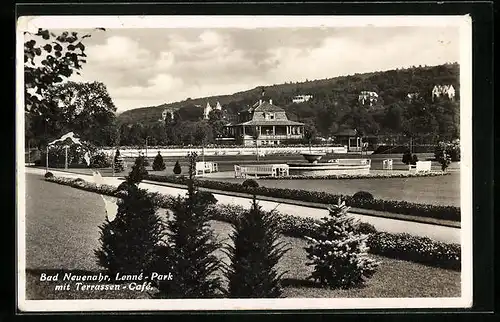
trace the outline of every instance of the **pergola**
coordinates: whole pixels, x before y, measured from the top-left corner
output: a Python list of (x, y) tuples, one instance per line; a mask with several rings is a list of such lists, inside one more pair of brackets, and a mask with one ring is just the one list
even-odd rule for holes
[[(49, 143), (48, 144), (46, 150), (46, 172), (48, 172), (49, 160), (49, 148), (53, 146), (64, 146), (65, 150), (65, 169), (68, 169), (68, 148), (72, 145), (77, 145), (86, 148), (86, 145), (78, 138), (77, 138), (73, 132), (70, 132)], [(90, 155), (88, 149), (85, 154), (84, 158), (87, 164), (90, 165)]]

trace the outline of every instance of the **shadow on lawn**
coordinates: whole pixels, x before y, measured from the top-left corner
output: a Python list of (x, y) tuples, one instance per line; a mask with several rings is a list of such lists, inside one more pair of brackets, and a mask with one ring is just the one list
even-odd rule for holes
[[(313, 288), (322, 289), (326, 287), (322, 286), (319, 282), (316, 282), (312, 280), (301, 279), (291, 278), (284, 278), (281, 283), (282, 287), (303, 288)], [(360, 286), (354, 286), (348, 288), (350, 289), (361, 289), (365, 288), (365, 285), (358, 285)]]

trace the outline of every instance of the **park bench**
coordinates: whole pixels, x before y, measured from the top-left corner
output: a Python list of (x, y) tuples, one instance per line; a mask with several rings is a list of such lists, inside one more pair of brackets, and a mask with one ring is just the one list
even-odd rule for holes
[(409, 167), (409, 171), (414, 172), (430, 172), (431, 170), (431, 161), (417, 161), (415, 165), (410, 164)]
[(386, 159), (384, 160), (383, 161), (383, 169), (386, 170), (392, 170), (393, 168), (393, 159)]
[(218, 170), (218, 164), (213, 162), (196, 162), (196, 175), (207, 173), (217, 172)]
[(235, 165), (234, 168), (236, 178), (245, 178), (248, 176), (258, 177), (259, 176), (271, 176), (275, 177), (280, 176), (288, 176), (289, 172), (288, 165), (284, 164), (272, 164), (270, 165), (249, 165), (243, 166)]

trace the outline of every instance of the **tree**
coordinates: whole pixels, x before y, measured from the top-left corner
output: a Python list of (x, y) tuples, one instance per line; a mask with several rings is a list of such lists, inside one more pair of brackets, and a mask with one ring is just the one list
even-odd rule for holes
[(317, 130), (315, 124), (312, 122), (307, 122), (304, 127), (304, 138), (309, 145), (310, 151), (311, 149), (311, 145), (312, 141), (316, 138), (317, 134)]
[(114, 171), (117, 172), (123, 172), (125, 168), (124, 165), (124, 161), (120, 154), (120, 152), (118, 148), (115, 153), (115, 156), (113, 161), (114, 163)]
[(228, 293), (229, 297), (238, 298), (276, 298), (282, 295), (281, 278), (286, 272), (279, 273), (276, 266), (281, 258), (289, 249), (285, 249), (286, 245), (279, 241), (280, 232), (277, 219), (273, 214), (262, 211), (254, 195), (251, 210), (239, 218), (237, 222), (233, 224), (234, 231), (230, 237), (234, 245), (227, 245), (226, 250), (231, 262), (225, 274), (229, 281)]
[(106, 145), (111, 146), (115, 144), (118, 135), (118, 131), (115, 120), (115, 116), (116, 108), (104, 84), (99, 82), (82, 83), (72, 82), (66, 82), (66, 83), (58, 85), (47, 91), (48, 99), (53, 101), (58, 108), (62, 124), (65, 131), (73, 131), (78, 134), (85, 140), (101, 146)]
[(106, 217), (104, 224), (100, 226), (100, 246), (95, 252), (99, 265), (107, 269), (110, 274), (114, 277), (118, 272), (122, 275), (129, 274), (140, 274), (149, 275), (153, 267), (157, 260), (156, 256), (157, 250), (162, 244), (164, 226), (157, 212), (157, 208), (153, 203), (146, 190), (140, 189), (134, 184), (128, 184), (126, 188), (120, 192), (120, 197), (116, 217), (111, 221)]
[(225, 125), (228, 123), (223, 119), (223, 115), (222, 111), (218, 110), (212, 110), (209, 114), (209, 118), (208, 122), (211, 128), (212, 135), (214, 139), (222, 137), (224, 133)]
[(148, 172), (145, 167), (145, 157), (141, 155), (141, 156), (136, 157), (134, 165), (132, 167), (131, 171), (126, 178), (126, 181), (130, 184), (139, 184), (144, 178), (144, 177), (148, 175)]
[(46, 96), (56, 84), (60, 84), (75, 73), (79, 73), (86, 61), (85, 46), (82, 40), (92, 35), (86, 34), (81, 36), (76, 32), (63, 31), (59, 35), (39, 27), (37, 33), (23, 32), (26, 39), (24, 46), (24, 70), (25, 112), (29, 115), (38, 119), (33, 122), (39, 123), (30, 128), (33, 138), (37, 138), (39, 146), (46, 144), (50, 137), (57, 137), (61, 133), (51, 131), (61, 130), (58, 126), (59, 118), (58, 107)]
[(194, 153), (189, 155), (189, 178), (187, 182), (187, 198), (178, 197), (172, 205), (173, 219), (168, 222), (168, 232), (169, 250), (166, 257), (162, 259), (163, 264), (172, 270), (174, 280), (158, 283), (159, 290), (158, 297), (191, 298), (210, 298), (215, 296), (222, 290), (220, 277), (214, 276), (221, 267), (221, 263), (214, 253), (220, 247), (210, 226), (210, 216), (206, 210), (208, 199), (200, 194), (194, 182), (196, 158), (198, 156)]
[(366, 244), (367, 235), (362, 234), (357, 231), (358, 226), (354, 219), (347, 214), (349, 207), (339, 200), (339, 204), (329, 207), (329, 217), (323, 218), (321, 223), (318, 227), (316, 236), (310, 237), (306, 237), (310, 244), (306, 249), (307, 257), (310, 261), (306, 265), (312, 265), (314, 270), (309, 278), (318, 282), (322, 285), (332, 288), (340, 287), (345, 289), (360, 285), (367, 279), (373, 276), (379, 264), (368, 256), (368, 248)]
[(176, 162), (173, 169), (174, 174), (179, 175), (182, 171), (181, 167), (178, 160), (177, 162), (176, 160)]
[(162, 171), (166, 169), (166, 167), (163, 158), (160, 153), (160, 151), (158, 151), (158, 153), (154, 159), (152, 167), (154, 171)]

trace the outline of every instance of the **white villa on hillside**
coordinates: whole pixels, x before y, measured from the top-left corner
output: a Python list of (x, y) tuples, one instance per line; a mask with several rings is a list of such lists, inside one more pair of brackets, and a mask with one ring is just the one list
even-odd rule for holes
[(309, 101), (313, 96), (311, 95), (297, 95), (292, 98), (292, 102), (295, 103), (300, 103)]
[(213, 109), (208, 101), (207, 104), (204, 109), (203, 114), (204, 119), (209, 119), (209, 115), (212, 110), (217, 110), (221, 111), (222, 110), (222, 106), (220, 105), (219, 101), (217, 101), (215, 109), (214, 107)]
[(432, 90), (432, 102), (436, 98), (442, 97), (440, 96), (446, 97), (451, 100), (454, 100), (456, 94), (453, 85), (435, 85)]
[(414, 93), (408, 93), (407, 96), (408, 101), (412, 102), (414, 99), (418, 99), (420, 96), (421, 95), (417, 92), (412, 92)]
[(360, 95), (358, 97), (358, 101), (363, 105), (367, 104), (367, 103), (371, 106), (377, 102), (378, 98), (379, 97), (377, 93), (373, 91), (361, 91)]
[(167, 108), (163, 110), (162, 114), (161, 119), (159, 119), (160, 122), (165, 121), (165, 120), (167, 116), (169, 112), (170, 114), (170, 116), (173, 121), (174, 117), (174, 110), (170, 108)]

